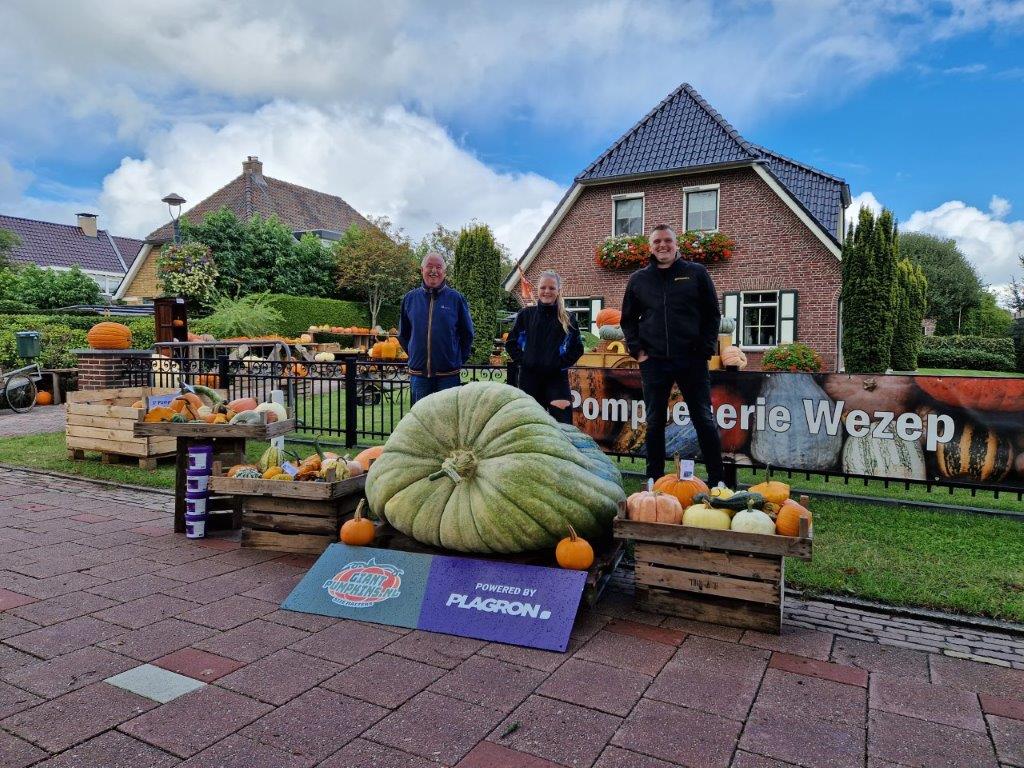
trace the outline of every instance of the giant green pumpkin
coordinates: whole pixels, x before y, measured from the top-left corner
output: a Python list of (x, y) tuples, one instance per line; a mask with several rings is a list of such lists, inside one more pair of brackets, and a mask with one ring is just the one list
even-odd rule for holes
[(425, 544), (466, 552), (518, 552), (552, 547), (568, 533), (568, 523), (582, 536), (597, 538), (607, 533), (624, 493), (620, 484), (594, 473), (595, 461), (579, 451), (535, 399), (505, 384), (478, 382), (436, 393), (418, 402), (401, 420), (367, 474), (366, 493), (372, 510), (400, 531)]
[(573, 425), (567, 424), (559, 424), (560, 428), (570, 441), (590, 462), (589, 467), (590, 471), (597, 476), (621, 486), (622, 482), (621, 473), (614, 463), (601, 449), (597, 442), (587, 434), (581, 431)]

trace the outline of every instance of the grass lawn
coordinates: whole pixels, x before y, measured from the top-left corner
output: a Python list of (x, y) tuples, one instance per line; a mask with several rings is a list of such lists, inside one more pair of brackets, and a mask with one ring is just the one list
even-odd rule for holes
[[(829, 593), (1024, 622), (1024, 521), (990, 516), (935, 512), (912, 505), (914, 500), (944, 501), (1020, 511), (1022, 504), (1004, 493), (999, 499), (983, 493), (972, 499), (969, 493), (936, 491), (929, 495), (922, 489), (884, 488), (880, 481), (868, 485), (800, 478), (790, 481), (795, 490), (842, 492), (861, 491), (870, 495), (904, 498), (908, 503), (900, 507), (818, 497), (811, 502), (816, 532), (814, 559), (808, 563), (792, 560), (787, 563), (788, 584), (816, 593)], [(127, 464), (103, 465), (93, 453), (87, 461), (67, 460), (63, 433), (0, 439), (0, 462), (136, 485), (172, 489), (175, 469), (169, 460), (152, 472)], [(764, 477), (746, 469), (740, 473), (741, 482), (753, 483)], [(250, 458), (256, 459), (267, 445), (249, 443)], [(630, 476), (625, 483), (629, 493), (640, 488), (641, 479)], [(623, 469), (642, 469), (642, 465), (630, 461)], [(307, 455), (309, 447), (296, 445), (299, 455)]]

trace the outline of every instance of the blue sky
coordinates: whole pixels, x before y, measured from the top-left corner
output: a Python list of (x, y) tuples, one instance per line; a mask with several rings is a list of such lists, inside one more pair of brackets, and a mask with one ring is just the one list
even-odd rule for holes
[(909, 0), (747, 2), (601, 0), (560, 3), (453, 2), (427, 8), (410, 0), (384, 4), (189, 0), (166, 5), (122, 0), (39, 3), (17, 0), (0, 8), (9, 43), (0, 53), (0, 212), (68, 222), (76, 210), (93, 210), (117, 234), (143, 235), (167, 219), (159, 198), (174, 189), (194, 203), (237, 175), (244, 155), (259, 154), (268, 175), (339, 194), (364, 213), (390, 216), (415, 237), (441, 222), (454, 228), (473, 218), (488, 222), (515, 253), (527, 244), (575, 175), (680, 82), (689, 81), (748, 139), (847, 179), (857, 200), (891, 207), (905, 227), (957, 239), (985, 279), (997, 285), (1022, 272), (1015, 255), (1024, 251), (1024, 177), (1019, 137), (1024, 131), (1024, 1), (977, 0), (937, 3)]

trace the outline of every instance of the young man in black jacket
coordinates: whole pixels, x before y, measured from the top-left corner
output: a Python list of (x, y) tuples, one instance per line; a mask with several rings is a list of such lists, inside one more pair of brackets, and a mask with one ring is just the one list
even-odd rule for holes
[(674, 230), (665, 224), (655, 227), (650, 236), (651, 252), (650, 264), (634, 273), (629, 279), (623, 300), (621, 324), (628, 350), (640, 365), (646, 411), (646, 453), (648, 477), (659, 479), (665, 472), (665, 432), (668, 402), (673, 382), (679, 386), (695, 428), (708, 475), (708, 482), (711, 487), (724, 480), (720, 438), (711, 411), (710, 384), (708, 361), (716, 351), (720, 312), (715, 287), (704, 265), (681, 259)]

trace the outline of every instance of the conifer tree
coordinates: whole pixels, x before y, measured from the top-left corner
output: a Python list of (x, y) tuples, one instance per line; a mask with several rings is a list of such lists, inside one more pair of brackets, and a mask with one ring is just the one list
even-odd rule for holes
[(453, 263), (449, 273), (450, 284), (464, 295), (468, 303), (475, 333), (470, 361), (476, 363), (487, 363), (498, 329), (498, 313), (501, 308), (501, 252), (489, 227), (483, 224), (472, 224), (461, 231), (455, 250)]
[(901, 258), (897, 265), (897, 306), (894, 315), (895, 319), (890, 366), (895, 371), (914, 371), (917, 367), (917, 359), (923, 345), (923, 320), (927, 306), (927, 280), (921, 268), (906, 258)]
[(851, 226), (843, 248), (842, 281), (842, 320), (843, 334), (842, 347), (846, 371), (853, 373), (885, 372), (890, 365), (896, 303), (896, 268), (898, 248), (898, 233), (891, 212), (885, 209), (876, 220), (870, 210), (862, 207), (856, 226)]

